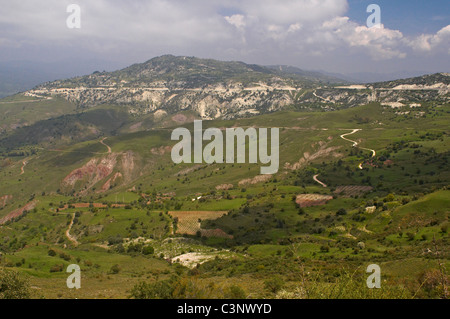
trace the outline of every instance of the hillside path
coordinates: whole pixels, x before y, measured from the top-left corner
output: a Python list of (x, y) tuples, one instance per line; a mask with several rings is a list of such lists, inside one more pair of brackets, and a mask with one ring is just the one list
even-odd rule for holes
[[(352, 132), (347, 133), (340, 136), (341, 138), (349, 142), (353, 143), (352, 147), (358, 147), (363, 150), (366, 150), (372, 152), (372, 157), (373, 159), (376, 155), (376, 151), (375, 150), (361, 147), (357, 146), (360, 144), (356, 141), (354, 141), (347, 138), (344, 136), (352, 135), (362, 130), (360, 129), (353, 129)], [(363, 162), (359, 164), (358, 168), (362, 170), (363, 168)]]
[(327, 185), (319, 180), (318, 179), (319, 174), (313, 176), (314, 181), (318, 183), (324, 187), (325, 189), (327, 186)]
[(22, 163), (20, 176), (21, 174), (22, 176), (25, 172), (25, 170), (24, 170), (26, 165), (28, 164), (28, 161), (24, 160)]
[(110, 146), (103, 142), (108, 138), (106, 137), (104, 138), (99, 142), (102, 144), (107, 147), (108, 151), (108, 154), (111, 154), (112, 152), (112, 150)]
[(76, 246), (80, 245), (79, 244), (75, 237), (70, 234), (70, 229), (71, 231), (74, 221), (75, 217), (75, 213), (73, 213), (73, 216), (68, 228), (65, 233), (66, 237)]

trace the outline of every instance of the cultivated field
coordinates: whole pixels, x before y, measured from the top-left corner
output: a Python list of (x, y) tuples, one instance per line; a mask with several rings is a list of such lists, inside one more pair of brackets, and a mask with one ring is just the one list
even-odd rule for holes
[(178, 220), (176, 232), (178, 234), (196, 235), (200, 230), (201, 236), (210, 237), (216, 237), (233, 238), (230, 236), (221, 230), (219, 229), (201, 229), (201, 221), (208, 220), (214, 220), (219, 218), (228, 213), (227, 211), (170, 211), (169, 213), (173, 218), (177, 218)]

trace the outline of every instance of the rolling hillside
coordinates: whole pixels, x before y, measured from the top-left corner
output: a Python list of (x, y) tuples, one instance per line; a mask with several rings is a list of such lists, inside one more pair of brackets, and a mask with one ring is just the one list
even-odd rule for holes
[[(325, 79), (315, 74), (297, 74), (292, 70), (261, 67), (239, 63), (164, 56), (119, 71), (48, 83), (24, 94), (0, 100), (0, 267), (26, 276), (30, 282), (30, 295), (35, 298), (187, 298), (191, 297), (242, 298), (445, 298), (450, 260), (448, 253), (450, 114), (448, 98), (448, 75), (442, 74), (363, 86), (324, 83)], [(280, 128), (280, 163), (278, 173), (260, 176), (260, 164), (175, 164), (171, 158), (173, 129), (183, 127), (193, 131), (194, 119), (204, 119), (202, 128)], [(66, 269), (69, 264), (79, 264), (83, 274), (83, 289), (77, 291), (66, 289)], [(383, 289), (368, 290), (365, 285), (367, 265), (379, 264), (383, 272)]]

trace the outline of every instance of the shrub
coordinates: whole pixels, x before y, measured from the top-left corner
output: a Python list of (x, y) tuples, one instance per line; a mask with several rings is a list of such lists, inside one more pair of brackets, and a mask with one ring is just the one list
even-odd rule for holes
[(265, 289), (272, 293), (276, 294), (277, 292), (283, 288), (285, 284), (283, 279), (279, 276), (274, 276), (273, 278), (269, 279), (264, 282)]
[(142, 253), (145, 255), (153, 255), (154, 253), (154, 248), (151, 246), (146, 246), (142, 249)]
[(115, 235), (117, 236), (112, 236), (108, 238), (108, 244), (111, 245), (119, 244), (123, 243), (123, 239), (121, 235)]
[(13, 271), (0, 269), (0, 299), (30, 299), (30, 290), (28, 281), (20, 276), (18, 272)]
[(116, 264), (112, 266), (110, 270), (111, 273), (114, 274), (118, 274), (120, 271), (120, 266), (117, 264)]
[(51, 249), (48, 251), (48, 255), (52, 257), (56, 256), (56, 254), (55, 250)]
[(55, 265), (50, 268), (50, 272), (52, 273), (57, 272), (62, 272), (64, 267), (63, 264), (59, 264), (61, 265)]

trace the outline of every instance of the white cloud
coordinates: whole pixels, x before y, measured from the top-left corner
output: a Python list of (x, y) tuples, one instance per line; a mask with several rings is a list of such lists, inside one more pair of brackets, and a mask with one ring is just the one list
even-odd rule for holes
[(398, 45), (404, 36), (400, 31), (387, 29), (383, 25), (377, 28), (375, 27), (369, 28), (350, 21), (348, 17), (338, 17), (325, 22), (319, 32), (330, 32), (335, 41), (341, 45), (346, 45), (352, 48), (359, 48), (363, 49), (375, 60), (379, 60), (395, 58), (403, 58), (407, 55), (400, 50)]
[(443, 48), (444, 50), (446, 49), (450, 54), (450, 25), (446, 26), (433, 35), (429, 34), (423, 34), (419, 36), (408, 41), (409, 46), (413, 48), (414, 50), (419, 51), (431, 52), (431, 51)]
[(245, 19), (246, 18), (242, 15), (240, 14), (236, 14), (231, 16), (226, 16), (225, 18), (227, 22), (239, 29), (241, 29), (246, 26)]
[[(77, 52), (92, 52), (101, 56), (115, 54), (118, 58), (134, 56), (140, 59), (150, 58), (155, 55), (166, 53), (206, 56), (224, 59), (243, 59), (257, 63), (292, 63), (298, 61), (303, 64), (313, 61), (330, 65), (345, 61), (352, 63), (356, 58), (360, 60), (383, 61), (405, 59), (411, 56), (427, 56), (439, 53), (449, 55), (450, 25), (435, 34), (426, 34), (406, 37), (401, 31), (387, 28), (369, 28), (353, 21), (345, 16), (348, 9), (348, 0), (229, 0), (225, 2), (218, 0), (95, 0), (24, 0), (18, 1), (0, 0), (2, 11), (0, 18), (1, 37), (0, 51), (15, 46), (45, 48), (51, 46), (60, 48), (60, 52), (69, 51), (77, 47)], [(72, 31), (66, 27), (66, 6), (77, 2), (81, 7), (82, 29)]]

